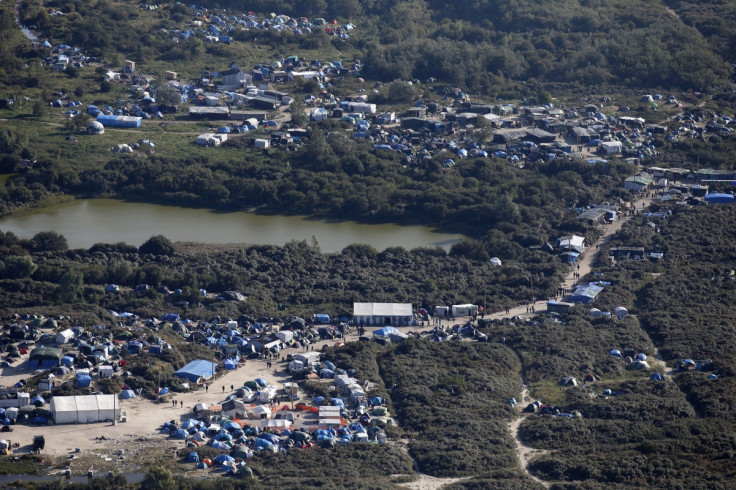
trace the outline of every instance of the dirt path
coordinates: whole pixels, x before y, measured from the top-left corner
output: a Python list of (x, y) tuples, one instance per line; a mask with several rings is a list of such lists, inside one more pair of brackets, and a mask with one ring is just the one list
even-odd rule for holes
[[(513, 420), (508, 423), (508, 429), (515, 442), (515, 451), (519, 460), (522, 469), (530, 478), (549, 489), (550, 484), (540, 479), (529, 472), (527, 468), (532, 459), (547, 453), (547, 451), (536, 449), (525, 445), (520, 438), (518, 433), (521, 422), (527, 417), (521, 412), (519, 417)], [(517, 401), (516, 408), (520, 411), (532, 401), (529, 395), (527, 385), (522, 385), (521, 400)]]
[[(570, 270), (565, 278), (563, 288), (572, 289), (577, 283), (575, 277), (575, 273), (579, 274), (581, 278), (591, 273), (602, 249), (609, 243), (613, 235), (621, 229), (625, 223), (631, 219), (631, 216), (626, 215), (619, 213), (618, 219), (611, 224), (606, 226), (602, 234), (596, 243), (591, 245), (581, 254), (575, 267)], [(641, 198), (634, 202), (636, 210), (640, 212), (648, 207), (652, 203), (652, 198)]]

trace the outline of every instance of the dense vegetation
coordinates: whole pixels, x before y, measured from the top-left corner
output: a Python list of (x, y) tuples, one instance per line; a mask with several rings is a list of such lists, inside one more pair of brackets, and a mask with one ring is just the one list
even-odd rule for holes
[[(162, 310), (175, 309), (197, 317), (209, 317), (213, 311), (230, 316), (242, 314), (275, 315), (278, 304), (285, 304), (286, 314), (310, 315), (318, 311), (329, 311), (350, 316), (352, 303), (369, 299), (379, 302), (410, 302), (431, 307), (437, 304), (487, 303), (493, 311), (531, 298), (531, 277), (537, 294), (551, 295), (558, 283), (562, 271), (558, 259), (538, 251), (532, 255), (533, 263), (523, 267), (520, 262), (508, 261), (504, 267), (494, 267), (486, 261), (472, 260), (454, 253), (447, 254), (441, 249), (418, 249), (407, 251), (400, 247), (389, 248), (380, 253), (368, 245), (352, 245), (335, 255), (321, 254), (318, 246), (294, 241), (282, 247), (264, 246), (237, 247), (208, 251), (196, 246), (191, 252), (157, 255), (143, 252), (148, 242), (138, 250), (125, 244), (108, 245), (98, 244), (87, 250), (36, 251), (38, 240), (24, 241), (5, 233), (0, 251), (5, 260), (0, 271), (4, 306), (8, 312), (18, 308), (41, 308), (52, 302), (58, 305), (48, 310), (62, 313), (68, 304), (81, 303), (118, 311), (133, 310), (142, 316), (159, 315)], [(202, 298), (199, 288), (216, 293), (228, 290), (239, 290), (247, 296), (247, 301), (240, 303), (220, 301), (212, 295)], [(154, 289), (139, 292), (132, 290), (140, 283), (183, 290), (180, 294), (161, 294)], [(119, 292), (105, 294), (104, 287), (109, 284), (123, 286)]]

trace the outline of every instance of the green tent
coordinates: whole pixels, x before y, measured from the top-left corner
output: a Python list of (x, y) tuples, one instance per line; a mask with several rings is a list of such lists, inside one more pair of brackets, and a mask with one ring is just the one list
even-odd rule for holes
[(244, 386), (252, 390), (253, 391), (258, 391), (260, 390), (260, 386), (254, 381), (248, 381), (246, 382), (245, 382)]
[(387, 412), (386, 408), (381, 406), (377, 406), (379, 407), (374, 407), (372, 412), (374, 416), (385, 416)]

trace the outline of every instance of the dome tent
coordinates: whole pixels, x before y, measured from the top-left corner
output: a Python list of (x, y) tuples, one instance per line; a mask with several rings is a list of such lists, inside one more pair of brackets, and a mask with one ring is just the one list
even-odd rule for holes
[(86, 132), (90, 135), (99, 135), (104, 134), (105, 130), (103, 124), (95, 120), (93, 120), (87, 125)]

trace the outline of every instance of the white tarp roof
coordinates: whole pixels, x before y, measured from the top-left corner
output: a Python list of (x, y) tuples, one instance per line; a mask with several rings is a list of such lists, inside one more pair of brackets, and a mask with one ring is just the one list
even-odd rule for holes
[(566, 236), (560, 237), (559, 242), (560, 248), (583, 248), (584, 246), (585, 238), (581, 236), (572, 235), (570, 236)]
[(354, 316), (378, 316), (401, 317), (412, 317), (412, 304), (408, 303), (354, 303)]

